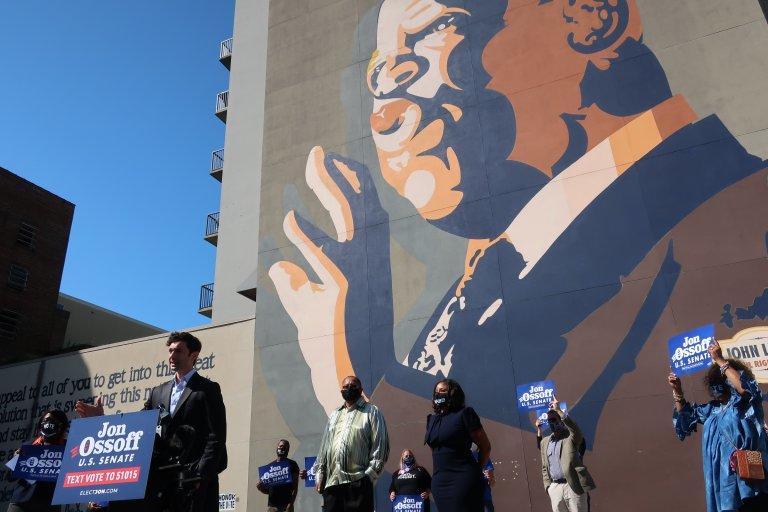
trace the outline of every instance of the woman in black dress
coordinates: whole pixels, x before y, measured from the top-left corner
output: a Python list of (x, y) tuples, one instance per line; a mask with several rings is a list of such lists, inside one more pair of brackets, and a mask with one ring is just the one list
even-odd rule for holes
[(392, 482), (390, 486), (390, 501), (394, 501), (397, 496), (407, 495), (412, 496), (420, 496), (424, 501), (424, 512), (430, 512), (429, 499), (431, 491), (431, 477), (428, 471), (416, 462), (414, 454), (409, 448), (402, 452), (400, 462), (400, 469), (394, 472), (392, 478)]
[[(438, 382), (433, 391), (433, 406), (435, 414), (428, 415), (425, 442), (432, 449), (433, 461), (432, 495), (440, 512), (482, 512), (484, 481), (481, 469), (489, 459), (491, 448), (488, 438), (474, 409), (465, 406), (465, 395), (459, 384), (452, 379), (445, 379)], [(472, 456), (471, 447), (473, 442), (477, 445), (479, 453), (479, 461)]]

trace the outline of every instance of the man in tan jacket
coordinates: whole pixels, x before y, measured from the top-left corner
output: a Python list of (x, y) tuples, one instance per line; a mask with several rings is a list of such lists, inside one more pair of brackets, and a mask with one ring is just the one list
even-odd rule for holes
[(547, 420), (552, 433), (543, 439), (540, 447), (541, 455), (543, 483), (551, 501), (553, 512), (586, 512), (588, 508), (588, 492), (596, 487), (594, 482), (583, 462), (579, 449), (584, 439), (582, 432), (574, 420), (560, 410), (558, 400), (553, 400), (547, 415)]

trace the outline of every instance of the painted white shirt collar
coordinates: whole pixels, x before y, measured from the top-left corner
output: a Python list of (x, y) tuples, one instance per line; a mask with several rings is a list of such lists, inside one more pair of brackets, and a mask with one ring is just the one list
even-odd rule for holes
[(526, 264), (518, 277), (522, 279), (527, 275), (561, 235), (580, 214), (630, 167), (662, 142), (662, 137), (652, 111), (647, 111), (602, 141), (544, 186), (523, 208), (503, 234), (522, 256)]

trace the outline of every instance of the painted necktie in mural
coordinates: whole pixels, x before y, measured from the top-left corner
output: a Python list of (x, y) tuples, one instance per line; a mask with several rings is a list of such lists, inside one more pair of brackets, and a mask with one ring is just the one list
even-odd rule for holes
[[(666, 338), (678, 331), (720, 319), (725, 304), (749, 304), (768, 284), (766, 253), (768, 214), (765, 161), (748, 153), (714, 114), (699, 118), (682, 95), (673, 95), (661, 64), (644, 42), (639, 10), (633, 0), (384, 0), (377, 13), (376, 47), (365, 69), (364, 83), (371, 100), (370, 127), (376, 158), (367, 165), (315, 146), (306, 161), (305, 181), (329, 215), (336, 233), (327, 234), (294, 210), (285, 215), (284, 233), (306, 261), (279, 261), (268, 269), (276, 294), (297, 329), (299, 346), (310, 371), (315, 396), (327, 413), (339, 405), (339, 384), (346, 374), (358, 374), (390, 421), (409, 421), (394, 404), (414, 399), (426, 412), (434, 381), (447, 376), (461, 382), (473, 407), (502, 431), (532, 430), (532, 418), (517, 412), (514, 385), (554, 378), (591, 443), (613, 446), (611, 427), (603, 427), (603, 416), (622, 413), (607, 402), (662, 376), (654, 392), (664, 392)], [(391, 275), (401, 263), (390, 254), (393, 220), (379, 197), (384, 184), (408, 201), (424, 222), (464, 242), (464, 266), (440, 272), (444, 294), (426, 317), (410, 317), (424, 325), (404, 355), (397, 352), (395, 311), (398, 294)], [(755, 315), (738, 325), (719, 323), (723, 336), (761, 322)], [(448, 255), (432, 246), (430, 266)]]

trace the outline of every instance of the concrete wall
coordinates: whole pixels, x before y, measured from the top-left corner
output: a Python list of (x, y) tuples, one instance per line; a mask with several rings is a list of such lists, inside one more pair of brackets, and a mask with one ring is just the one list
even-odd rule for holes
[[(3, 403), (0, 418), (0, 459), (3, 463), (13, 457), (13, 451), (30, 438), (30, 432), (41, 411), (54, 407), (65, 410), (70, 418), (74, 418), (73, 406), (78, 399), (91, 400), (102, 395), (107, 413), (136, 411), (142, 407), (146, 391), (172, 377), (167, 365), (166, 333), (160, 335), (0, 368), (0, 395), (14, 398)], [(250, 427), (250, 377), (254, 373), (252, 353), (253, 320), (191, 330), (202, 342), (200, 374), (220, 383), (227, 412), (227, 443), (229, 467), (220, 477), (221, 495), (234, 495), (237, 501), (234, 507), (221, 510), (245, 510), (248, 506), (247, 492), (249, 475), (248, 454)], [(12, 484), (5, 482), (6, 470), (0, 483), (0, 509), (9, 501)]]
[(63, 347), (86, 345), (94, 346), (140, 338), (162, 333), (163, 329), (139, 321), (65, 294), (59, 293), (59, 304), (69, 314)]
[(266, 64), (267, 24), (268, 1), (264, 0), (249, 0), (236, 2), (235, 23), (233, 35), (233, 54), (231, 64), (229, 103), (225, 144), (225, 159), (221, 195), (219, 234), (217, 250), (213, 312), (213, 322), (218, 323), (254, 316), (255, 303), (237, 292), (254, 287), (258, 248), (258, 226), (260, 195), (264, 98), (264, 80)]
[[(666, 381), (668, 337), (710, 322), (721, 340), (768, 322), (764, 304), (768, 293), (768, 191), (765, 159), (768, 152), (768, 58), (765, 52), (768, 30), (758, 2), (622, 0), (615, 2), (464, 1), (470, 16), (428, 0), (404, 13), (405, 1), (347, 0), (274, 0), (270, 6), (261, 203), (256, 341), (265, 386), (254, 392), (253, 402), (275, 401), (281, 415), (253, 428), (252, 459), (268, 461), (272, 438), (289, 429), (298, 458), (315, 451), (329, 410), (339, 404), (339, 378), (355, 372), (389, 421), (393, 455), (408, 446), (430, 468), (430, 451), (421, 445), (433, 384), (444, 375), (460, 381), (491, 438), (498, 483), (493, 493), (498, 510), (550, 510), (541, 480), (531, 414), (517, 411), (515, 386), (552, 378), (588, 438), (587, 461), (599, 488), (591, 497), (595, 508), (703, 510), (704, 498), (698, 436), (680, 444), (671, 428), (671, 395)], [(690, 399), (705, 399), (698, 374), (683, 380)], [(301, 491), (297, 510), (317, 510), (320, 501), (312, 492)], [(380, 508), (386, 510), (386, 475), (377, 489)]]

